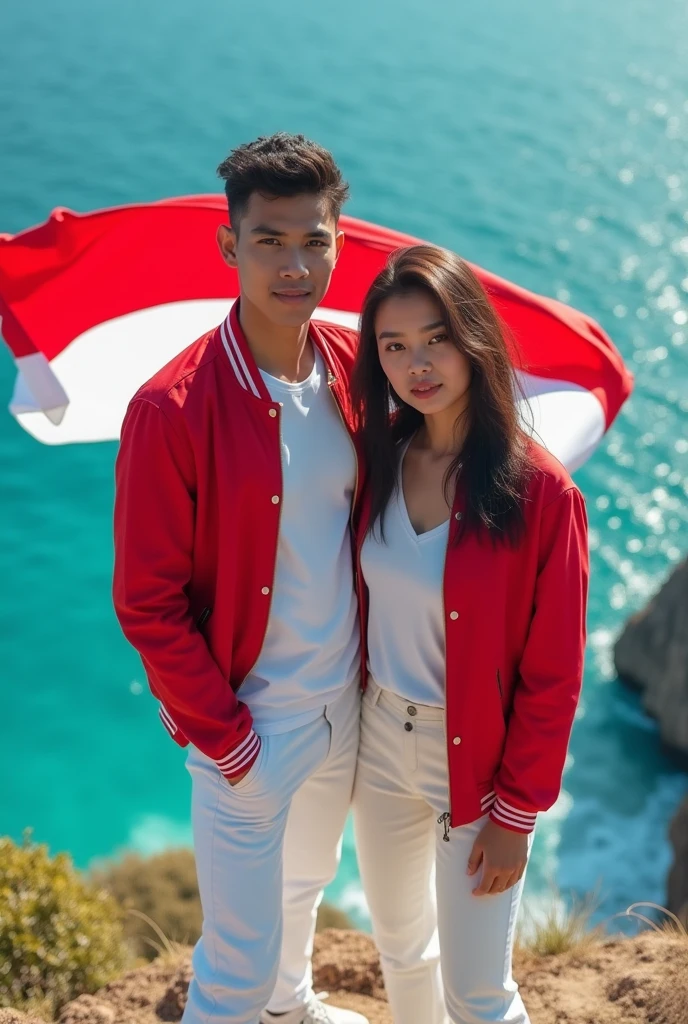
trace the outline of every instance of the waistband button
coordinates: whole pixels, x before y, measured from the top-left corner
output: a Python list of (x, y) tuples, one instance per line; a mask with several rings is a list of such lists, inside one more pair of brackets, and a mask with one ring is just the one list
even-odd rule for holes
[(417, 709), (413, 706), (411, 705), (407, 707), (407, 711), (410, 716), (416, 716), (417, 714)]

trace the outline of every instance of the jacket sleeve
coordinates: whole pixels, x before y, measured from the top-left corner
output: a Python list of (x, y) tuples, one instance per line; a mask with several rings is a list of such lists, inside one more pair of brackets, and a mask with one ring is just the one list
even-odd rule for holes
[(115, 552), (113, 595), (116, 614), (126, 638), (139, 653), (160, 701), (160, 717), (173, 736), (179, 733), (215, 762), (228, 780), (247, 771), (259, 753), (260, 741), (253, 729), (249, 709), (238, 701), (227, 679), (222, 675), (193, 619), (186, 593), (192, 576), (195, 505), (195, 466), (188, 442), (159, 407), (146, 399), (137, 398), (131, 403), (125, 417), (117, 460), (114, 526)]
[(569, 740), (582, 684), (586, 628), (585, 624), (589, 567), (586, 513), (583, 498), (577, 488), (570, 487), (543, 509), (540, 526), (539, 561), (532, 618), (515, 688), (502, 761), (495, 782), (496, 801), (491, 812), (491, 819), (505, 828), (526, 833), (534, 830), (537, 812), (550, 809), (559, 795)]

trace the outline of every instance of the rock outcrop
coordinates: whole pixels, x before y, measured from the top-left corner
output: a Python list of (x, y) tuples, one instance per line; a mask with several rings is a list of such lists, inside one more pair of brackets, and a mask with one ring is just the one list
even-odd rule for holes
[(643, 705), (649, 714), (657, 719), (663, 743), (688, 759), (688, 559), (678, 566), (644, 610), (631, 617), (614, 647), (614, 659), (617, 672), (621, 679), (642, 692)]
[[(650, 932), (634, 938), (614, 938), (584, 943), (578, 951), (550, 957), (537, 957), (526, 951), (518, 951), (513, 968), (534, 1024), (686, 1024), (688, 1009), (688, 937)], [(181, 1020), (190, 977), (190, 949), (175, 955), (165, 954), (148, 965), (129, 972), (93, 996), (82, 996), (63, 1007), (58, 1024), (157, 1024)], [(332, 1004), (357, 1010), (367, 1016), (371, 1024), (393, 1024), (385, 994), (376, 950), (370, 937), (355, 931), (326, 930), (317, 936), (314, 957), (315, 990), (328, 990)], [(36, 1020), (10, 1010), (0, 1010), (0, 1024), (42, 1024)]]
[[(674, 860), (668, 878), (667, 901), (667, 907), (681, 919), (688, 928), (688, 797), (680, 806), (672, 822), (670, 829), (670, 838), (674, 852)], [(686, 1016), (688, 1020), (688, 1007)]]
[[(682, 762), (688, 765), (688, 559), (677, 567), (645, 609), (630, 618), (615, 646), (614, 659), (617, 673), (624, 682), (641, 691), (643, 704), (647, 712), (657, 720), (662, 740), (672, 753), (678, 754)], [(668, 880), (667, 907), (684, 919), (688, 919), (688, 799), (679, 809), (671, 825), (670, 838), (674, 851), (674, 861)]]
[(45, 1024), (42, 1020), (34, 1016), (25, 1014), (19, 1011), (12, 1009), (0, 1009), (0, 1024)]

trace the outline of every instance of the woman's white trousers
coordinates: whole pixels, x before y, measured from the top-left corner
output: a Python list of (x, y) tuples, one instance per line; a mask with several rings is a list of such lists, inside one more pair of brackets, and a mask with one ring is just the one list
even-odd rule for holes
[(358, 859), (395, 1024), (528, 1024), (529, 1019), (511, 972), (512, 947), (523, 882), (498, 895), (476, 897), (472, 893), (481, 875), (467, 876), (466, 869), (473, 843), (488, 818), (448, 831), (449, 842), (444, 840), (445, 824), (437, 821), (449, 808), (444, 710), (412, 703), (378, 687), (372, 680), (363, 698), (361, 738), (354, 794), (354, 821)]

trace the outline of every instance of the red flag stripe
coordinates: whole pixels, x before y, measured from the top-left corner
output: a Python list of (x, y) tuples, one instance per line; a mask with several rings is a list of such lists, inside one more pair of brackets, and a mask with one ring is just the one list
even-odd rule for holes
[[(90, 328), (133, 312), (184, 300), (227, 299), (238, 294), (238, 277), (219, 258), (214, 239), (218, 225), (227, 222), (226, 204), (222, 195), (182, 197), (79, 214), (63, 208), (56, 209), (45, 223), (13, 236), (0, 235), (0, 312), (3, 335), (16, 358), (40, 352), (50, 361)], [(555, 300), (543, 298), (474, 266), (494, 305), (515, 342), (514, 361), (534, 376), (571, 382), (593, 393), (601, 404), (608, 427), (631, 390), (632, 379), (612, 341), (593, 319)], [(394, 248), (419, 241), (410, 236), (345, 216), (340, 223), (348, 237), (323, 306), (357, 314), (370, 281)], [(228, 333), (222, 339), (230, 358), (239, 356)], [(250, 376), (238, 361), (238, 373), (251, 388)]]

